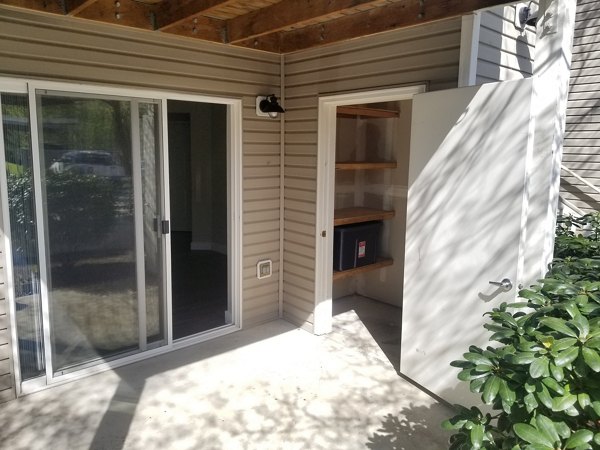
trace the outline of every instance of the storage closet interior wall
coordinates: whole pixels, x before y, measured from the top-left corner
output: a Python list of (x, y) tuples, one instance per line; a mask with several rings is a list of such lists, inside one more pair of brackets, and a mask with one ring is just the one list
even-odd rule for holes
[[(404, 240), (406, 221), (406, 197), (407, 191), (412, 99), (386, 103), (338, 107), (336, 138), (335, 225), (343, 227), (371, 224), (381, 223), (377, 245), (377, 255), (374, 263), (365, 264), (349, 270), (334, 271), (333, 299), (353, 294), (357, 294), (401, 307), (403, 284)], [(365, 247), (374, 244), (359, 238), (364, 248), (355, 248), (357, 263), (363, 256), (358, 253), (365, 252)]]

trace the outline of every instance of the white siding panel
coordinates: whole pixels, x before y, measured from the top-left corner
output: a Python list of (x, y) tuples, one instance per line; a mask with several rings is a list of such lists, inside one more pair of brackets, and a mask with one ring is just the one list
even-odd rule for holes
[(479, 39), (477, 66), (477, 84), (530, 77), (533, 71), (533, 63), (535, 48), (535, 27), (529, 27), (521, 28), (518, 18), (519, 10), (525, 6), (529, 6), (529, 3), (521, 3), (517, 5), (500, 6), (481, 12), (481, 23)]
[[(150, 32), (75, 20), (67, 17), (51, 16), (0, 7), (0, 65), (3, 75), (19, 76), (147, 88), (243, 99), (243, 199), (244, 265), (255, 265), (258, 257), (279, 260), (280, 121), (257, 117), (255, 113), (255, 97), (266, 92), (278, 93), (280, 88), (280, 56), (267, 53), (162, 35)], [(277, 272), (272, 278), (252, 283), (253, 289), (246, 289), (247, 280), (243, 282), (243, 296), (242, 305), (245, 327), (277, 316), (278, 311)], [(268, 286), (266, 293), (258, 289), (261, 285)], [(262, 235), (251, 234), (258, 231), (265, 231)]]
[(0, 387), (0, 402), (8, 401), (15, 398), (16, 394), (14, 382), (13, 363), (10, 333), (10, 325), (6, 295), (6, 265), (4, 247), (4, 234), (2, 224), (2, 212), (0, 207), (0, 377), (2, 380)]
[[(563, 153), (563, 164), (596, 186), (600, 188), (600, 83), (599, 69), (600, 65), (600, 4), (596, 1), (581, 1), (577, 1), (577, 9), (573, 50), (573, 64), (571, 73), (570, 90), (568, 101), (566, 129)], [(563, 172), (561, 179), (561, 196), (585, 212), (600, 210), (600, 195), (573, 177)]]
[(428, 83), (431, 90), (457, 86), (461, 20), (454, 19), (448, 21), (400, 30), (347, 42), (304, 51), (285, 56), (286, 115), (284, 194), (285, 198), (284, 225), (284, 263), (283, 267), (284, 301), (284, 317), (301, 326), (311, 329), (315, 302), (314, 279), (316, 234), (315, 226), (316, 210), (317, 134), (318, 98), (323, 95), (369, 89), (376, 89), (415, 83)]

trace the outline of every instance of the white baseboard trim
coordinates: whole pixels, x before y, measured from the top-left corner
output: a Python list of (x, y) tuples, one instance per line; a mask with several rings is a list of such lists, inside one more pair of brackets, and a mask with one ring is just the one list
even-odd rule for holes
[(213, 251), (222, 254), (227, 255), (227, 245), (211, 242), (202, 242), (192, 241), (190, 245), (190, 249), (194, 251)]

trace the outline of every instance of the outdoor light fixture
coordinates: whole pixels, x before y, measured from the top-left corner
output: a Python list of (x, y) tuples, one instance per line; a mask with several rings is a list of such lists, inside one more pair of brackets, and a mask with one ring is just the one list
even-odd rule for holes
[(256, 113), (258, 116), (265, 117), (276, 118), (278, 115), (278, 113), (284, 113), (285, 111), (280, 105), (276, 96), (273, 94), (268, 96), (258, 96), (256, 99)]
[(522, 27), (527, 25), (531, 26), (536, 27), (538, 20), (538, 15), (536, 10), (535, 12), (529, 7), (522, 7), (519, 12), (519, 20)]

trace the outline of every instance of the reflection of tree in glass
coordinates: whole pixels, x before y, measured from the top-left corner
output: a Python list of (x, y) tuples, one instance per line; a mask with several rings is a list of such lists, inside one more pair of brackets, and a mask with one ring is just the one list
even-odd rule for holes
[(82, 248), (89, 247), (89, 241), (101, 242), (111, 230), (117, 216), (117, 181), (105, 177), (68, 173), (55, 173), (47, 172), (46, 184), (49, 239), (51, 246), (64, 248), (63, 252), (50, 249), (53, 255), (61, 254), (62, 262), (67, 264), (74, 263), (73, 259)]
[(130, 172), (131, 168), (131, 114), (129, 102), (104, 99), (74, 99), (69, 97), (46, 96), (42, 98), (42, 116), (44, 144), (46, 151), (46, 167), (57, 159), (65, 152), (71, 150), (98, 150), (107, 151)]

